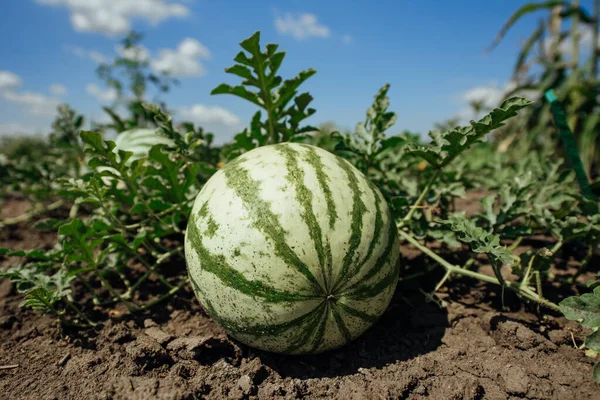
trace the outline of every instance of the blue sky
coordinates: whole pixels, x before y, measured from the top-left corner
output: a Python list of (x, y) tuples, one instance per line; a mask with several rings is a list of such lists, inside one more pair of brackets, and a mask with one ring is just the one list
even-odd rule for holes
[[(518, 23), (501, 44), (490, 55), (484, 52), (504, 22), (524, 1), (509, 0), (497, 1), (472, 0), (440, 1), (301, 1), (110, 0), (5, 0), (0, 18), (0, 133), (43, 132), (48, 130), (56, 104), (66, 102), (90, 119), (104, 120), (100, 105), (109, 105), (114, 96), (95, 76), (98, 61), (114, 59), (119, 41), (130, 28), (144, 33), (145, 55), (155, 67), (174, 66), (182, 85), (162, 97), (173, 110), (176, 118), (192, 119), (216, 133), (221, 140), (227, 140), (250, 120), (256, 107), (232, 96), (210, 96), (209, 91), (221, 82), (238, 83), (237, 78), (223, 73), (239, 50), (238, 43), (256, 31), (261, 30), (261, 44), (278, 43), (287, 55), (280, 72), (285, 79), (308, 67), (318, 71), (302, 88), (313, 95), (317, 113), (309, 121), (313, 126), (330, 120), (349, 129), (362, 120), (378, 89), (386, 82), (391, 84), (390, 93), (391, 109), (398, 113), (398, 122), (389, 133), (394, 134), (406, 129), (425, 134), (435, 123), (457, 115), (465, 115), (466, 99), (472, 92), (495, 94), (509, 81), (520, 43), (530, 34), (541, 14), (529, 17)], [(591, 9), (591, 0), (583, 0), (582, 5)]]

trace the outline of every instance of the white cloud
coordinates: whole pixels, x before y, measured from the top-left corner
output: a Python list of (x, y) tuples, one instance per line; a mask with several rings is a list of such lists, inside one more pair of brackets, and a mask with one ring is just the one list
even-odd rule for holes
[(205, 69), (199, 60), (210, 58), (211, 54), (209, 50), (197, 40), (191, 38), (187, 38), (181, 41), (175, 50), (169, 49), (161, 49), (157, 57), (150, 60), (150, 65), (155, 72), (169, 71), (172, 76), (199, 76), (205, 74)]
[(150, 57), (150, 53), (148, 49), (142, 45), (139, 45), (134, 48), (127, 48), (127, 49), (122, 46), (116, 46), (115, 51), (122, 57), (127, 59), (134, 60), (141, 62), (148, 61)]
[(295, 14), (293, 13), (285, 13), (283, 17), (278, 15), (275, 19), (275, 26), (278, 32), (284, 35), (288, 34), (299, 40), (303, 40), (312, 37), (321, 37), (326, 38), (330, 36), (330, 29), (318, 22), (317, 18), (314, 14), (306, 13)]
[(54, 97), (50, 97), (40, 93), (20, 90), (22, 83), (22, 79), (17, 75), (9, 71), (0, 71), (0, 98), (8, 102), (19, 105), (26, 114), (33, 115), (37, 115), (50, 116), (55, 114), (57, 106), (60, 104), (60, 99)]
[(34, 134), (39, 133), (48, 128), (49, 127), (43, 128), (39, 126), (26, 125), (21, 123), (15, 122), (8, 123), (0, 123), (0, 136), (30, 136)]
[(216, 125), (228, 127), (239, 127), (241, 123), (240, 119), (234, 114), (228, 110), (218, 106), (207, 106), (199, 104), (197, 104), (190, 106), (184, 106), (177, 109), (177, 114), (180, 119), (198, 124), (202, 126), (209, 125)]
[(67, 90), (65, 86), (60, 84), (51, 84), (49, 88), (50, 93), (56, 96), (62, 96), (66, 94)]
[[(465, 106), (455, 115), (460, 119), (462, 123), (481, 117), (481, 115), (477, 114), (470, 105), (472, 102), (481, 102), (485, 110), (483, 112), (499, 106), (501, 102), (510, 92), (514, 91), (517, 86), (517, 82), (511, 80), (502, 85), (494, 81), (486, 85), (477, 86), (467, 90), (459, 96), (459, 101)], [(531, 100), (535, 100), (539, 96), (539, 92), (534, 90), (523, 90), (512, 93), (511, 96), (520, 96), (525, 97)]]
[(187, 6), (174, 2), (162, 0), (36, 0), (38, 4), (67, 7), (70, 12), (71, 23), (76, 31), (98, 33), (111, 36), (124, 34), (131, 30), (131, 20), (136, 19), (144, 19), (155, 25), (164, 20), (175, 17), (180, 18), (188, 16), (190, 11)]
[(0, 70), (0, 91), (17, 88), (21, 86), (22, 82), (21, 78), (15, 74), (9, 71), (4, 70)]
[(483, 102), (484, 107), (491, 108), (497, 106), (503, 98), (507, 92), (517, 87), (513, 81), (509, 81), (508, 83), (500, 87), (497, 82), (491, 82), (487, 85), (477, 86), (466, 91), (461, 95), (461, 99), (466, 103), (477, 102)]
[(5, 100), (12, 103), (20, 105), (27, 114), (37, 115), (52, 116), (56, 114), (57, 106), (61, 103), (60, 99), (49, 97), (39, 93), (28, 91), (15, 91), (10, 90), (0, 93), (0, 96)]
[(64, 46), (66, 51), (75, 55), (80, 58), (85, 59), (89, 59), (99, 64), (104, 63), (108, 61), (107, 57), (102, 54), (98, 51), (85, 49), (77, 46)]
[(350, 35), (346, 34), (342, 36), (342, 42), (345, 44), (351, 44), (353, 40), (353, 37)]
[(112, 87), (105, 90), (103, 90), (95, 84), (91, 83), (86, 85), (86, 92), (91, 95), (95, 97), (99, 102), (104, 103), (112, 103), (117, 99), (118, 95), (116, 90)]
[[(115, 46), (115, 52), (121, 57), (142, 62), (149, 62), (150, 66), (155, 73), (159, 73), (168, 70), (172, 76), (183, 77), (200, 76), (205, 74), (205, 69), (201, 62), (202, 59), (207, 59), (211, 57), (210, 51), (201, 43), (195, 39), (191, 38), (185, 38), (178, 44), (177, 48), (173, 49), (164, 48), (159, 50), (157, 55), (153, 56), (151, 51), (141, 44), (135, 48), (126, 49), (119, 45)], [(82, 59), (90, 59), (98, 63), (109, 63), (109, 58), (94, 50), (90, 50), (75, 46), (65, 46), (66, 51), (73, 54)]]

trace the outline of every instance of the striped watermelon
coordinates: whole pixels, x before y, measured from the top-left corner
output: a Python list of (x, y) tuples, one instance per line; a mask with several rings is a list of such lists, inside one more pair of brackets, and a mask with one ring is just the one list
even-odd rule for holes
[(238, 340), (251, 346), (269, 351), (289, 354), (318, 353), (341, 346), (359, 336), (373, 324), (388, 306), (396, 286), (398, 274), (399, 244), (395, 224), (385, 199), (378, 190), (364, 175), (345, 160), (315, 146), (295, 143), (283, 143), (258, 148), (244, 154), (224, 166), (205, 185), (195, 200), (185, 236), (185, 253), (189, 276), (196, 295), (206, 311), (221, 327)]
[(170, 139), (157, 133), (154, 129), (135, 128), (119, 133), (115, 139), (116, 147), (114, 151), (122, 150), (134, 152), (132, 156), (128, 161), (130, 163), (134, 160), (145, 157), (147, 157), (152, 146), (158, 144), (174, 145), (173, 141)]

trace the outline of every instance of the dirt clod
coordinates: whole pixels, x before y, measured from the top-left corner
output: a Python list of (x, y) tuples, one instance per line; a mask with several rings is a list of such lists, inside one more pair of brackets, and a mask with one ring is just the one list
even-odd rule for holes
[(156, 327), (150, 327), (144, 331), (145, 334), (152, 338), (161, 345), (163, 346), (170, 342), (172, 339), (173, 341), (173, 336), (164, 332), (160, 328)]
[(519, 366), (515, 365), (508, 364), (501, 370), (500, 377), (503, 382), (504, 387), (507, 393), (510, 394), (523, 396), (527, 394), (530, 384), (530, 380), (525, 369)]
[(509, 346), (513, 346), (519, 349), (524, 350), (530, 349), (545, 343), (548, 340), (540, 334), (536, 333), (524, 325), (514, 321), (505, 321), (503, 322), (499, 322), (493, 336), (498, 345)]
[(126, 353), (132, 358), (135, 363), (143, 367), (154, 368), (170, 361), (170, 357), (157, 341), (144, 334), (140, 334), (135, 342), (128, 344), (125, 349)]

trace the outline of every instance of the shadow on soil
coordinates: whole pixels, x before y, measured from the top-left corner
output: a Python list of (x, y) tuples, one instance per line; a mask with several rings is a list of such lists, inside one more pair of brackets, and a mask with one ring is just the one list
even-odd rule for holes
[(447, 310), (439, 308), (436, 304), (427, 302), (422, 294), (418, 292), (407, 293), (406, 288), (399, 288), (387, 310), (377, 323), (363, 335), (353, 342), (337, 350), (314, 356), (297, 356), (293, 357), (264, 352), (257, 352), (263, 362), (283, 377), (306, 378), (336, 377), (358, 373), (358, 368), (381, 368), (399, 361), (404, 361), (432, 351), (439, 347), (448, 324)]

